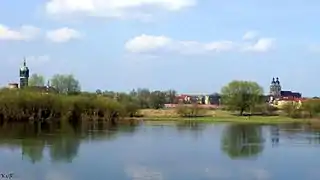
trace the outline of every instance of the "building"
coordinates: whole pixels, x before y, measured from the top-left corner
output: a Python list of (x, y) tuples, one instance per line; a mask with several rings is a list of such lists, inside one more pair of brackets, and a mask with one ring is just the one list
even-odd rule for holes
[(286, 91), (288, 90), (284, 91), (282, 89), (281, 84), (278, 77), (276, 78), (277, 79), (273, 78), (270, 85), (270, 91), (268, 97), (268, 102), (271, 104), (276, 105), (280, 104), (282, 105), (288, 102), (297, 102), (301, 103), (304, 99), (303, 97), (302, 99), (302, 94), (298, 92)]
[(8, 86), (9, 89), (15, 89), (19, 88), (19, 84), (17, 83), (9, 83)]
[(48, 93), (48, 92), (52, 92), (57, 93), (57, 91), (54, 87), (50, 86), (49, 81), (48, 82), (46, 86), (29, 86), (29, 75), (30, 71), (27, 65), (26, 59), (24, 59), (23, 64), (23, 65), (20, 69), (19, 73), (20, 83), (9, 83), (8, 86), (9, 89), (13, 89), (22, 88), (20, 89), (26, 88), (37, 91)]
[(29, 69), (26, 64), (26, 59), (24, 59), (23, 64), (23, 65), (20, 69), (20, 88), (24, 88), (28, 86), (29, 78)]

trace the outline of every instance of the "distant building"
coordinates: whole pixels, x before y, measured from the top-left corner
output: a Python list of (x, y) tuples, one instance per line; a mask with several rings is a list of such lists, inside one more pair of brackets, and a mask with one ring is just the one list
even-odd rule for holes
[(20, 69), (19, 73), (20, 83), (9, 83), (8, 86), (9, 89), (26, 88), (38, 91), (49, 93), (49, 92), (58, 93), (58, 92), (54, 87), (50, 86), (49, 81), (48, 82), (46, 86), (29, 86), (29, 74), (30, 72), (28, 67), (27, 66), (26, 58), (25, 60), (24, 58), (23, 65)]
[(28, 86), (29, 74), (29, 69), (26, 64), (26, 59), (24, 59), (23, 64), (23, 65), (20, 69), (20, 88), (24, 88)]
[(206, 95), (187, 95), (185, 94), (177, 95), (177, 102), (186, 104), (190, 104), (195, 103), (205, 105), (220, 105), (221, 97), (219, 94), (215, 93), (216, 94)]
[(9, 83), (8, 86), (9, 89), (18, 89), (19, 88), (19, 84), (17, 83)]
[(277, 105), (278, 103), (282, 104), (286, 102), (292, 102), (292, 101), (296, 102), (300, 102), (305, 99), (302, 98), (302, 94), (298, 92), (287, 91), (283, 91), (278, 77), (275, 79), (274, 77), (270, 85), (270, 90), (268, 98), (269, 103)]

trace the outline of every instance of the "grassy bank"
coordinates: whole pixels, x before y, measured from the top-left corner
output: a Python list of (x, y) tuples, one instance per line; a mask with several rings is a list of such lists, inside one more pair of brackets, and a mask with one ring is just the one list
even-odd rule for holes
[(288, 117), (282, 116), (237, 116), (227, 111), (217, 110), (208, 110), (204, 116), (202, 117), (180, 117), (177, 113), (175, 109), (164, 109), (158, 110), (142, 109), (144, 110), (140, 110), (141, 118), (136, 118), (138, 119), (146, 121), (185, 121), (206, 122), (210, 123), (217, 122), (223, 122), (246, 123), (256, 123), (261, 124), (284, 123), (293, 123), (297, 122), (302, 123), (308, 123), (314, 121), (310, 119), (296, 119)]

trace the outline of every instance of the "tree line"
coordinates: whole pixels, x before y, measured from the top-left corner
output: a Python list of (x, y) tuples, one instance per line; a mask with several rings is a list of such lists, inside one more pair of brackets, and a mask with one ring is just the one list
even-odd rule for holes
[(238, 111), (241, 116), (246, 112), (253, 113), (257, 113), (260, 115), (284, 115), (293, 118), (315, 118), (320, 117), (320, 99), (316, 98), (312, 98), (304, 100), (300, 103), (295, 101), (288, 101), (279, 109), (267, 103), (268, 99), (268, 96), (264, 96), (263, 89), (258, 83), (250, 81), (233, 81), (228, 84), (222, 88), (221, 92), (222, 98), (222, 103), (224, 107), (228, 110), (233, 111)]
[[(80, 82), (72, 75), (66, 75), (56, 74), (50, 80), (50, 85), (56, 89), (60, 94), (54, 95), (43, 96), (33, 92), (25, 90), (25, 91), (20, 90), (15, 93), (11, 91), (0, 91), (0, 113), (16, 119), (22, 118), (22, 114), (26, 117), (32, 116), (35, 117), (59, 117), (64, 116), (71, 117), (88, 116), (101, 117), (110, 120), (126, 116), (132, 117), (139, 116), (138, 109), (163, 109), (165, 104), (177, 104), (177, 91), (173, 90), (162, 91), (158, 90), (152, 91), (145, 88), (140, 88), (129, 93), (97, 90), (94, 92), (82, 92)], [(304, 102), (301, 107), (295, 102), (288, 103), (280, 110), (268, 104), (263, 88), (256, 82), (235, 80), (222, 87), (220, 92), (222, 109), (235, 112), (242, 116), (246, 114), (267, 115), (278, 115), (281, 113), (291, 117), (316, 117), (320, 112), (320, 100), (316, 99), (311, 99)], [(176, 108), (179, 115), (186, 117), (204, 116), (207, 111), (195, 103), (190, 106), (185, 106), (181, 104)], [(37, 73), (30, 76), (29, 86), (45, 86), (45, 78)], [(15, 110), (22, 112), (22, 113), (15, 112)]]

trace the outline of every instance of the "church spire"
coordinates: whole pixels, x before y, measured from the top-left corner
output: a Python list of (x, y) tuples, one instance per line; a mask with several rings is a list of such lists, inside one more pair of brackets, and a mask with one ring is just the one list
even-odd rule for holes
[(20, 69), (20, 88), (24, 88), (24, 87), (28, 86), (29, 72), (29, 70), (26, 63), (26, 59), (24, 56), (23, 61), (23, 65)]
[(26, 57), (24, 57), (23, 62), (23, 66), (26, 67)]
[(280, 85), (280, 82), (278, 76), (276, 79), (276, 84)]

